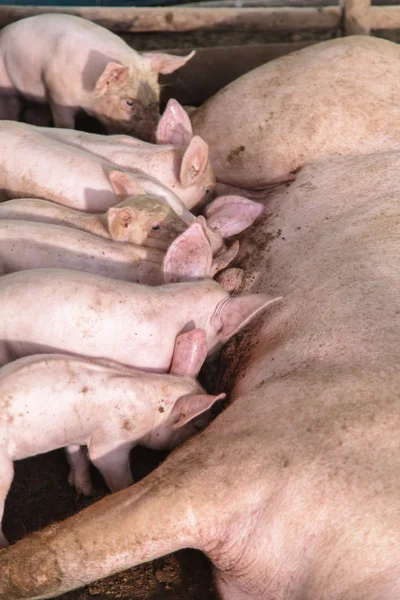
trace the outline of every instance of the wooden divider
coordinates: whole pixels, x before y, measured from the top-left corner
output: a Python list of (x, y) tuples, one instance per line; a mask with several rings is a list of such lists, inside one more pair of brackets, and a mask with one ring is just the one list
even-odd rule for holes
[(199, 30), (229, 30), (236, 29), (248, 31), (264, 31), (268, 30), (291, 31), (306, 29), (316, 30), (339, 27), (342, 13), (340, 6), (300, 8), (195, 8), (175, 7), (171, 8), (105, 7), (66, 7), (0, 6), (0, 28), (24, 17), (51, 12), (67, 13), (83, 17), (93, 21), (116, 32), (183, 32)]
[[(143, 8), (139, 7), (70, 7), (28, 6), (0, 5), (0, 28), (22, 18), (47, 12), (64, 12), (84, 17), (117, 32), (185, 32), (202, 30), (207, 31), (278, 31), (282, 32), (332, 30), (340, 28), (344, 34), (368, 34), (372, 30), (393, 29), (400, 28), (400, 5), (382, 6), (371, 6), (371, 0), (340, 0), (340, 5), (325, 6), (326, 1), (320, 1), (321, 6), (314, 6), (319, 0), (309, 0), (313, 6), (304, 6), (307, 0), (301, 0), (301, 7), (288, 6), (276, 6), (235, 8), (227, 7), (188, 6)], [(273, 5), (275, 0), (270, 0)]]
[(345, 0), (344, 7), (344, 27), (346, 35), (361, 34), (368, 35), (370, 32), (370, 16), (371, 0)]

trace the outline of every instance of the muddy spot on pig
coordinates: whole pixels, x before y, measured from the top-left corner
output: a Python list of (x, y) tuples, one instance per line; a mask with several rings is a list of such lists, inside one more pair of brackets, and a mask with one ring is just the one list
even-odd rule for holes
[[(91, 469), (92, 478), (96, 491), (95, 497), (89, 498), (78, 496), (73, 488), (68, 485), (68, 464), (63, 451), (61, 450), (15, 463), (15, 476), (6, 504), (3, 525), (4, 532), (11, 543), (54, 522), (64, 519), (100, 499), (108, 493), (102, 478), (94, 468)], [(185, 550), (161, 559), (128, 570), (75, 591), (59, 596), (61, 600), (217, 600), (212, 583), (211, 568), (208, 561), (201, 553), (191, 550)], [(168, 455), (164, 452), (157, 452), (138, 447), (133, 450), (131, 456), (131, 467), (135, 481), (142, 479)]]

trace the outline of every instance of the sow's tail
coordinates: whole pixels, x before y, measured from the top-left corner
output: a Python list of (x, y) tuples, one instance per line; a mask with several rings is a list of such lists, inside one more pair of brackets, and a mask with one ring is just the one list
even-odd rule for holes
[(175, 455), (140, 483), (105, 498), (64, 521), (48, 527), (42, 531), (30, 535), (8, 548), (0, 551), (0, 600), (10, 600), (52, 598), (96, 580), (180, 549), (195, 545), (195, 520), (186, 496), (182, 491), (175, 472), (175, 478), (166, 463), (176, 464)]

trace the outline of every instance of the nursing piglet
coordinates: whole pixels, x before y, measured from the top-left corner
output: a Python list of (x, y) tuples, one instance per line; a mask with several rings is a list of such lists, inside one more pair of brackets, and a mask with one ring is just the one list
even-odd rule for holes
[(0, 219), (6, 219), (30, 221), (66, 226), (119, 242), (131, 243), (140, 246), (162, 250), (166, 250), (174, 239), (188, 228), (188, 224), (179, 217), (172, 209), (167, 202), (152, 194), (142, 194), (128, 198), (115, 206), (110, 208), (104, 213), (90, 214), (63, 206), (50, 201), (31, 198), (16, 199), (0, 203)]
[[(205, 330), (208, 355), (212, 354), (256, 315), (277, 299), (265, 294), (250, 294), (233, 298), (217, 283), (211, 279), (206, 279), (149, 287), (67, 269), (37, 269), (0, 276), (0, 365), (19, 357), (46, 352), (53, 353), (64, 352), (110, 359), (126, 365), (156, 372), (166, 372), (170, 369), (176, 336), (199, 327)], [(198, 267), (195, 254), (190, 257), (194, 269)], [(164, 271), (169, 271), (164, 262)]]
[(118, 36), (98, 25), (79, 17), (63, 14), (44, 14), (22, 19), (4, 28), (0, 35), (0, 86), (2, 90), (0, 108), (4, 118), (17, 119), (20, 108), (19, 97), (50, 104), (55, 127), (74, 128), (76, 113), (81, 109), (100, 120), (109, 132), (125, 132), (144, 139), (153, 139), (159, 115), (159, 92), (158, 75), (171, 73), (181, 67), (193, 56), (194, 52), (185, 57), (159, 53), (147, 53), (140, 55)]
[(137, 170), (125, 170), (106, 160), (89, 152), (71, 146), (50, 138), (40, 133), (37, 128), (25, 124), (8, 121), (0, 122), (0, 189), (3, 200), (25, 197), (32, 197), (45, 199), (80, 210), (92, 212), (102, 212), (131, 196), (142, 194), (144, 189), (162, 197), (182, 219), (190, 224), (195, 218), (176, 195), (157, 180)]
[(36, 127), (36, 131), (58, 141), (93, 153), (125, 169), (137, 169), (159, 181), (178, 196), (190, 210), (198, 204), (206, 203), (212, 198), (215, 187), (215, 177), (209, 158), (208, 145), (198, 136), (194, 136), (190, 120), (186, 112), (176, 100), (170, 99), (158, 124), (156, 134), (157, 144), (147, 143), (125, 135), (117, 135), (109, 136), (64, 129)]
[(127, 368), (115, 363), (59, 354), (26, 357), (4, 366), (0, 371), (0, 547), (8, 545), (1, 528), (4, 504), (13, 476), (13, 461), (66, 446), (71, 469), (68, 481), (79, 491), (89, 496), (93, 490), (90, 478), (89, 463), (83, 445), (87, 446), (90, 460), (101, 472), (110, 490), (117, 491), (133, 484), (129, 463), (129, 451), (137, 444), (156, 449), (171, 448), (181, 443), (208, 423), (205, 414), (200, 420), (195, 418), (204, 413), (218, 400), (226, 395), (207, 395), (195, 379), (171, 374), (158, 375)]
[(180, 236), (171, 244), (166, 253), (154, 248), (148, 248), (133, 244), (124, 244), (100, 238), (90, 233), (56, 225), (26, 221), (0, 220), (0, 275), (36, 268), (59, 268), (74, 269), (125, 281), (154, 285), (159, 285), (167, 281), (178, 281), (213, 276), (231, 262), (238, 251), (238, 241), (226, 252), (221, 254), (213, 261), (211, 246), (205, 232), (205, 221), (202, 216)]

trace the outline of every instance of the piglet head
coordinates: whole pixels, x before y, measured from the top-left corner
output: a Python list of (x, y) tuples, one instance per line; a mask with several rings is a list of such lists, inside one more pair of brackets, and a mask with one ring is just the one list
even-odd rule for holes
[[(179, 334), (176, 339), (170, 374), (176, 376), (169, 381), (180, 381), (180, 392), (174, 397), (164, 398), (161, 414), (156, 414), (157, 425), (139, 442), (151, 448), (172, 448), (186, 440), (194, 434), (204, 429), (209, 423), (211, 416), (211, 407), (217, 401), (225, 398), (225, 394), (213, 395), (207, 395), (195, 379), (198, 374), (207, 356), (207, 343), (205, 330), (201, 328), (197, 328), (188, 332)], [(188, 393), (182, 393), (184, 384)], [(171, 384), (169, 390), (173, 389)]]
[(208, 226), (218, 232), (224, 239), (240, 233), (251, 225), (262, 213), (264, 209), (263, 205), (243, 197), (232, 195), (219, 197), (208, 205), (205, 210), (205, 214)]
[(159, 87), (157, 73), (150, 71), (143, 73), (137, 68), (124, 65), (114, 62), (108, 62), (95, 85), (91, 104), (94, 115), (101, 121), (109, 133), (126, 133), (147, 141), (153, 141), (159, 116)]
[(107, 211), (107, 225), (110, 236), (113, 240), (133, 243), (141, 246), (159, 249), (165, 251), (176, 238), (189, 227), (173, 210), (167, 202), (155, 195), (146, 193), (130, 197)]

